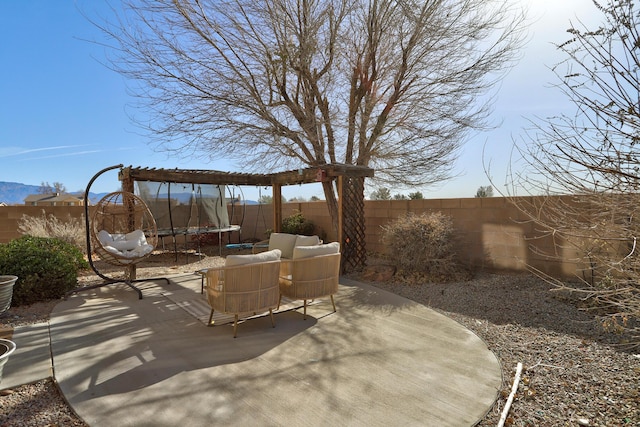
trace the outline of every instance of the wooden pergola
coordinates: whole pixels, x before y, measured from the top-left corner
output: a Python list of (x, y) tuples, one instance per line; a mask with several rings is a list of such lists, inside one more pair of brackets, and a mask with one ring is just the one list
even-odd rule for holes
[(374, 170), (367, 167), (342, 164), (326, 164), (318, 167), (266, 174), (237, 173), (208, 170), (168, 169), (144, 168), (128, 166), (121, 169), (119, 175), (123, 191), (134, 193), (134, 181), (145, 181), (175, 183), (183, 183), (271, 187), (273, 192), (273, 230), (280, 231), (282, 222), (282, 186), (313, 183), (332, 180), (336, 180), (338, 192), (338, 240), (341, 244), (342, 260), (342, 272), (362, 269), (366, 262), (364, 211), (364, 182), (365, 178), (374, 176)]

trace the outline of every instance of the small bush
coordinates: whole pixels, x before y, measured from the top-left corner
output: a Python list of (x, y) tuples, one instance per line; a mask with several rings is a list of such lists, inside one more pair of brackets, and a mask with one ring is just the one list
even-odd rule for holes
[(400, 276), (416, 275), (425, 276), (438, 280), (448, 280), (460, 277), (463, 270), (455, 260), (455, 244), (454, 231), (451, 218), (439, 212), (418, 215), (410, 213), (382, 227), (383, 231), (382, 241), (386, 246), (387, 257), (398, 267)]
[(44, 237), (57, 238), (74, 245), (84, 253), (86, 253), (86, 228), (84, 218), (73, 218), (68, 214), (66, 220), (61, 220), (52, 214), (47, 216), (43, 209), (42, 215), (38, 217), (34, 217), (24, 214), (18, 224), (18, 230), (21, 234), (36, 237)]
[(313, 222), (305, 218), (301, 212), (297, 212), (292, 215), (288, 217), (283, 219), (282, 224), (282, 232), (284, 233), (304, 235), (313, 235), (315, 230), (315, 226)]
[(18, 279), (13, 290), (12, 305), (19, 306), (60, 298), (77, 285), (77, 276), (80, 269), (88, 268), (88, 264), (77, 247), (60, 239), (28, 236), (23, 236), (6, 244), (0, 244), (0, 275), (16, 275)]

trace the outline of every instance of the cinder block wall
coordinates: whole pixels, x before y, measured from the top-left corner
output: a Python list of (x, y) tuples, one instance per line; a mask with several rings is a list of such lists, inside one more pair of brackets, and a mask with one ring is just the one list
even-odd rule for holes
[[(533, 242), (537, 249), (552, 252), (556, 249), (551, 238), (538, 231), (508, 199), (497, 197), (484, 198), (371, 201), (365, 201), (366, 247), (369, 252), (385, 253), (385, 247), (381, 240), (382, 226), (409, 212), (417, 213), (439, 211), (452, 217), (458, 240), (460, 260), (467, 265), (487, 270), (510, 271), (523, 271), (530, 265), (552, 276), (566, 276), (575, 274), (576, 265), (567, 260), (562, 262), (544, 257), (530, 247)], [(43, 212), (63, 218), (68, 217), (81, 218), (84, 214), (84, 207), (53, 207), (7, 206), (0, 208), (0, 243), (5, 243), (19, 236), (17, 229), (19, 220), (23, 215), (38, 216)], [(231, 218), (233, 223), (242, 225), (241, 240), (263, 240), (268, 237), (267, 230), (273, 230), (273, 205), (246, 205), (243, 210), (237, 204)], [(325, 202), (288, 203), (283, 205), (283, 218), (298, 211), (315, 223), (317, 232), (324, 241), (329, 242), (337, 239)]]
[[(439, 211), (451, 217), (456, 234), (460, 258), (463, 263), (480, 269), (506, 271), (525, 271), (529, 265), (555, 277), (573, 275), (577, 266), (567, 260), (561, 262), (537, 254), (540, 249), (552, 253), (555, 248), (552, 241), (538, 230), (534, 226), (518, 208), (505, 198), (489, 198), (436, 199), (404, 201), (369, 201), (365, 202), (366, 242), (368, 251), (385, 253), (385, 247), (381, 240), (382, 234), (382, 226), (408, 212), (417, 213)], [(538, 250), (531, 249), (534, 243)]]
[(84, 218), (84, 206), (0, 206), (0, 243), (6, 243), (20, 236), (18, 229), (18, 223), (24, 215), (35, 217), (46, 215), (53, 215), (62, 220), (69, 217), (74, 218)]

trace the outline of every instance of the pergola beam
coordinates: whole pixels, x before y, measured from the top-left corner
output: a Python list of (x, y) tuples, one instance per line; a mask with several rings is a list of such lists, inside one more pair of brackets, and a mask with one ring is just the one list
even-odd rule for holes
[(175, 183), (218, 184), (241, 185), (260, 186), (271, 186), (271, 181), (267, 175), (263, 175), (239, 173), (225, 172), (208, 170), (168, 169), (142, 168), (134, 168), (130, 166), (123, 169), (120, 173), (121, 182), (125, 176), (137, 181), (168, 182)]
[(125, 167), (120, 173), (120, 181), (130, 179), (137, 181), (208, 184), (224, 185), (271, 186), (278, 184), (283, 186), (318, 182), (324, 179), (331, 179), (339, 176), (362, 177), (374, 177), (374, 170), (368, 167), (338, 164), (331, 164), (316, 167), (268, 174), (257, 174), (226, 172), (210, 170), (170, 169), (141, 168)]

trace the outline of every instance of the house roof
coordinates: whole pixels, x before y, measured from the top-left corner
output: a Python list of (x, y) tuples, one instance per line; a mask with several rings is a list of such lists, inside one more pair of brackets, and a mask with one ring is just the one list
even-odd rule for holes
[(47, 193), (45, 194), (32, 194), (27, 196), (24, 200), (26, 203), (39, 202), (44, 202), (42, 201), (51, 202), (56, 202), (81, 201), (82, 199), (67, 193), (59, 194), (61, 193)]

